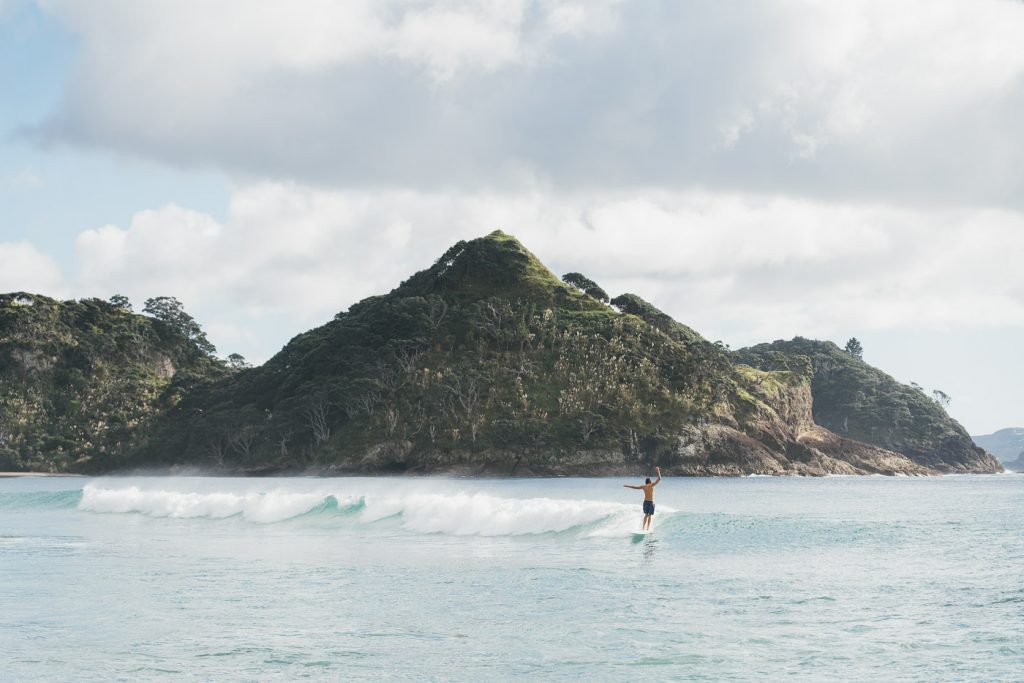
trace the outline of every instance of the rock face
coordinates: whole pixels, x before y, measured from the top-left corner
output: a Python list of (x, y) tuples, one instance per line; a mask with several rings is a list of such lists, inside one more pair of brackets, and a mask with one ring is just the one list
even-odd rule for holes
[(736, 359), (767, 370), (797, 366), (810, 368), (813, 400), (813, 418), (815, 423), (841, 436), (902, 454), (922, 467), (941, 472), (999, 472), (1003, 469), (996, 459), (974, 444), (963, 427), (949, 416), (938, 402), (928, 397), (919, 389), (899, 383), (888, 375), (840, 349), (834, 343), (799, 338), (759, 345), (736, 352)]
[(50, 369), (53, 365), (56, 359), (43, 356), (36, 351), (32, 350), (13, 348), (10, 353), (11, 358), (20, 368), (24, 373), (44, 372)]
[(153, 354), (150, 363), (153, 372), (159, 377), (164, 380), (172, 380), (177, 370), (171, 357), (163, 353), (158, 352)]
[(694, 475), (732, 476), (754, 474), (821, 476), (831, 474), (929, 474), (928, 469), (897, 453), (841, 437), (815, 424), (812, 418), (812, 395), (809, 381), (799, 375), (790, 375), (786, 384), (761, 394), (762, 408), (742, 422), (733, 420), (686, 429), (679, 437), (674, 452), (674, 468), (683, 474)]

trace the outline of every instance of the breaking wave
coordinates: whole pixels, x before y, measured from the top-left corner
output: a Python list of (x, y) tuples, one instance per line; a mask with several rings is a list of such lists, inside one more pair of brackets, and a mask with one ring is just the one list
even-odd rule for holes
[[(236, 518), (260, 525), (312, 519), (335, 519), (346, 524), (365, 525), (390, 523), (410, 532), (457, 535), (508, 536), (573, 532), (594, 536), (627, 534), (637, 526), (639, 506), (593, 500), (570, 500), (547, 498), (506, 498), (484, 493), (447, 492), (443, 493), (410, 492), (378, 495), (346, 494), (322, 491), (312, 492), (276, 491), (239, 493), (218, 491), (200, 492), (149, 489), (132, 486), (110, 488), (88, 483), (82, 491), (78, 509), (96, 513), (135, 513), (158, 518), (198, 518), (217, 519)], [(672, 513), (671, 509), (659, 507), (659, 512)]]
[(317, 493), (303, 493), (278, 491), (237, 493), (227, 492), (189, 492), (145, 489), (135, 486), (120, 488), (104, 488), (90, 484), (85, 486), (78, 508), (85, 511), (108, 513), (140, 513), (152, 517), (221, 519), (238, 516), (248, 521), (259, 523), (275, 523), (305, 514), (356, 507), (361, 502), (358, 498), (340, 500), (334, 496)]

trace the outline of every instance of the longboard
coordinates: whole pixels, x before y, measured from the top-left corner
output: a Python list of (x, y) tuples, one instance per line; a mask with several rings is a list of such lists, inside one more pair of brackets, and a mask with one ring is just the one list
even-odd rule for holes
[(653, 529), (644, 530), (640, 529), (641, 530), (636, 530), (632, 532), (634, 537), (641, 537), (646, 536), (653, 533)]

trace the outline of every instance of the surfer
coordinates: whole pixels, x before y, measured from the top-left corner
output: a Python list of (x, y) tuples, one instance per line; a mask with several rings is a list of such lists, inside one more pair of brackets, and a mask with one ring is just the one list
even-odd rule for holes
[(653, 499), (654, 492), (654, 488), (661, 480), (660, 466), (656, 468), (657, 479), (652, 482), (651, 478), (647, 477), (644, 485), (639, 486), (626, 484), (623, 487), (644, 491), (644, 495), (643, 510), (644, 516), (642, 524), (642, 529), (646, 531), (650, 529), (650, 525), (651, 519), (654, 514), (655, 507)]

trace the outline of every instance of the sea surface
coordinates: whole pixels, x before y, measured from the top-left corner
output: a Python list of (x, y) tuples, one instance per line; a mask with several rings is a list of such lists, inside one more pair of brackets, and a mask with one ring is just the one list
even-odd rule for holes
[(657, 489), (654, 534), (637, 539), (642, 497), (621, 479), (266, 478), (25, 478), (0, 480), (0, 679), (5, 681), (586, 680), (1024, 681), (1024, 475), (918, 478), (861, 477), (706, 479), (665, 479)]

